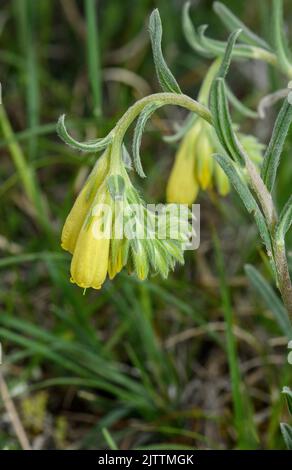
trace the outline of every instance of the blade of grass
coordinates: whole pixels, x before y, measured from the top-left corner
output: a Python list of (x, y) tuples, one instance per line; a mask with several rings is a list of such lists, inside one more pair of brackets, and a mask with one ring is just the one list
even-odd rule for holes
[(111, 435), (107, 429), (106, 428), (102, 428), (102, 433), (106, 442), (108, 445), (110, 450), (118, 450), (118, 448)]
[(40, 252), (34, 253), (26, 253), (14, 256), (10, 256), (0, 259), (0, 268), (2, 268), (27, 262), (41, 261), (45, 261), (49, 258), (56, 260), (65, 261), (70, 259), (66, 253)]
[[(19, 29), (19, 38), (20, 46), (25, 57), (24, 70), (25, 75), (26, 97), (27, 112), (28, 128), (34, 128), (39, 125), (40, 117), (40, 98), (38, 72), (38, 67), (36, 51), (36, 46), (37, 42), (35, 36), (35, 32), (36, 16), (38, 12), (35, 3), (31, 0), (15, 0), (15, 7), (16, 18)], [(29, 156), (32, 160), (36, 157), (37, 149), (37, 139), (33, 136), (31, 136), (29, 142)]]
[(0, 128), (2, 131), (3, 137), (9, 141), (8, 147), (12, 159), (18, 173), (27, 197), (34, 207), (36, 212), (36, 217), (39, 224), (46, 233), (53, 246), (55, 244), (52, 235), (52, 229), (49, 221), (48, 206), (39, 186), (34, 170), (27, 161), (23, 153), (21, 148), (14, 138), (14, 133), (7, 115), (3, 103), (0, 107)]
[(231, 381), (231, 388), (234, 412), (234, 425), (237, 432), (238, 442), (238, 449), (247, 449), (254, 448), (256, 444), (254, 437), (254, 425), (251, 419), (249, 419), (249, 415), (246, 411), (246, 400), (243, 400), (244, 393), (237, 352), (237, 347), (236, 338), (233, 332), (234, 318), (231, 302), (230, 292), (226, 280), (224, 265), (224, 261), (219, 239), (214, 232), (213, 237), (216, 258), (216, 262), (219, 279), (219, 283), (222, 302), (222, 306), (226, 327), (226, 336), (228, 363), (229, 365)]
[(102, 106), (101, 102), (102, 98), (101, 83), (101, 71), (100, 67), (99, 44), (98, 36), (97, 17), (97, 9), (96, 0), (85, 0), (85, 10), (87, 30), (87, 50), (88, 70), (88, 74), (91, 86), (94, 109), (93, 111), (96, 116), (100, 118), (102, 111)]

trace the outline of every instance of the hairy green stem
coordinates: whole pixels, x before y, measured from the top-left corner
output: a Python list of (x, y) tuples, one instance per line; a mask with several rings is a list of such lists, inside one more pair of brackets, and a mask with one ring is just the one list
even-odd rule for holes
[(250, 184), (258, 199), (267, 222), (270, 229), (273, 229), (277, 220), (277, 216), (272, 197), (260, 175), (255, 165), (244, 151), (245, 165), (248, 173)]
[(273, 251), (273, 256), (276, 268), (278, 287), (282, 297), (283, 302), (292, 320), (292, 284), (290, 276), (286, 254), (285, 244), (278, 244), (274, 235), (276, 223), (278, 218), (271, 194), (268, 190), (263, 181), (256, 168), (249, 158), (250, 157), (246, 156), (246, 168), (248, 172), (251, 186), (257, 196), (269, 228)]
[(274, 258), (277, 272), (278, 276), (278, 287), (280, 291), (284, 304), (292, 320), (292, 284), (287, 261), (285, 245), (279, 245), (274, 241), (273, 245), (274, 253)]
[(272, 27), (272, 32), (276, 54), (278, 66), (283, 73), (287, 75), (288, 78), (292, 78), (292, 65), (289, 60), (286, 53), (286, 45), (284, 39), (283, 9), (283, 0), (273, 0), (272, 5), (272, 12), (273, 16)]
[(281, 244), (277, 243), (274, 234), (278, 217), (271, 194), (268, 190), (256, 168), (249, 158), (248, 155), (245, 161), (250, 180), (250, 184), (257, 197), (265, 217), (270, 232), (273, 252), (273, 256), (276, 268), (278, 287), (282, 297), (283, 302), (292, 320), (292, 284), (289, 271), (286, 254), (285, 244)]
[(208, 108), (184, 94), (166, 93), (156, 93), (143, 98), (132, 105), (121, 118), (118, 122), (114, 130), (114, 145), (120, 146), (127, 130), (132, 123), (149, 103), (159, 102), (163, 105), (176, 105), (184, 108), (197, 114), (202, 118), (211, 124), (212, 124), (212, 117)]

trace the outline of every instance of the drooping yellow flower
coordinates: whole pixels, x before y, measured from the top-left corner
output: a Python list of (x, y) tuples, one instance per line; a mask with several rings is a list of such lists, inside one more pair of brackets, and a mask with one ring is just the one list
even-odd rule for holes
[(119, 240), (115, 239), (111, 240), (108, 267), (108, 274), (111, 281), (115, 276), (120, 272), (127, 262), (129, 244), (128, 240), (123, 239)]
[[(204, 123), (201, 123), (201, 131), (198, 132), (198, 136), (194, 151), (196, 156), (195, 161), (195, 177), (203, 191), (212, 185), (212, 178), (214, 162), (212, 158), (212, 154), (214, 151), (207, 130), (204, 130)], [(198, 123), (199, 128), (200, 123)]]
[(61, 245), (63, 249), (73, 254), (80, 231), (86, 216), (87, 215), (97, 191), (104, 179), (109, 167), (109, 150), (106, 150), (102, 156), (97, 161), (84, 186), (77, 198), (66, 220), (62, 231), (61, 240)]
[(94, 201), (91, 210), (84, 221), (78, 236), (71, 264), (71, 281), (79, 286), (83, 288), (87, 288), (91, 287), (95, 289), (100, 289), (105, 280), (107, 275), (111, 232), (111, 220), (106, 218), (109, 214), (105, 214), (105, 209), (110, 206), (110, 196), (106, 187), (103, 185), (98, 191), (97, 196)]
[(220, 196), (227, 196), (230, 190), (230, 186), (229, 181), (226, 177), (226, 176), (220, 165), (214, 165), (214, 175), (217, 189)]
[[(196, 199), (199, 189), (206, 190), (215, 188), (221, 196), (226, 196), (230, 190), (230, 184), (228, 179), (221, 167), (213, 158), (213, 154), (222, 150), (214, 130), (211, 125), (201, 119), (197, 119), (191, 129), (186, 132), (178, 149), (175, 157), (175, 161), (171, 172), (167, 186), (167, 201), (171, 203), (183, 203), (192, 204)], [(238, 133), (238, 136), (243, 146), (255, 163), (260, 163), (262, 156), (262, 150), (264, 146), (257, 141), (253, 136), (246, 135)]]
[[(147, 237), (147, 230), (159, 227), (159, 216), (147, 208), (145, 203), (131, 183), (123, 164), (120, 153), (113, 153), (113, 146), (109, 145), (108, 150), (101, 156), (76, 200), (72, 209), (66, 220), (62, 233), (62, 247), (73, 254), (71, 265), (71, 282), (85, 289), (89, 288), (100, 289), (108, 276), (112, 280), (125, 266), (130, 274), (134, 272), (140, 280), (144, 280), (151, 272), (155, 273), (159, 272), (162, 276), (166, 277), (170, 269), (174, 269), (176, 262), (183, 263), (183, 252), (189, 236), (190, 230), (188, 224), (180, 226), (180, 231), (174, 239), (167, 234), (166, 238), (160, 240), (156, 232)], [(174, 214), (171, 221), (178, 227), (179, 221)], [(135, 232), (138, 226), (142, 231)]]
[(198, 184), (195, 178), (195, 161), (193, 153), (193, 149), (199, 133), (201, 129), (197, 126), (194, 126), (184, 137), (176, 155), (175, 162), (168, 181), (167, 190), (167, 201), (171, 203), (186, 204), (190, 205), (196, 198), (199, 188)]

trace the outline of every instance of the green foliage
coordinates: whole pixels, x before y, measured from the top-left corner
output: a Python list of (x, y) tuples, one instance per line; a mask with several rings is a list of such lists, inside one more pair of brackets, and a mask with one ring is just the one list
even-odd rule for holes
[(282, 332), (288, 339), (292, 339), (292, 326), (286, 311), (281, 301), (274, 291), (268, 283), (260, 273), (254, 267), (250, 265), (246, 265), (245, 268), (246, 273), (253, 287), (263, 300), (266, 306), (273, 314)]
[(137, 121), (133, 138), (133, 145), (132, 149), (133, 153), (133, 159), (135, 168), (140, 177), (144, 178), (146, 176), (143, 170), (140, 154), (140, 149), (143, 132), (147, 122), (151, 117), (154, 112), (162, 106), (162, 104), (158, 102), (154, 102), (156, 103), (151, 103), (144, 108)]
[(163, 56), (161, 47), (162, 33), (162, 26), (158, 8), (152, 12), (150, 17), (149, 24), (149, 29), (152, 47), (153, 55), (157, 76), (160, 84), (163, 90), (167, 92), (181, 93), (180, 88), (176, 80), (171, 72), (168, 67), (165, 61)]
[(272, 190), (276, 179), (277, 170), (279, 165), (282, 152), (284, 144), (292, 119), (292, 106), (286, 98), (278, 115), (268, 147), (264, 157), (263, 165), (261, 174), (264, 181), (267, 187), (270, 191)]

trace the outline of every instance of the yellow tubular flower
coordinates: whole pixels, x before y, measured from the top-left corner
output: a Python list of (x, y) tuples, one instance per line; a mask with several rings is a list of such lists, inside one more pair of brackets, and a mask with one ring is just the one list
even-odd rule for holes
[(197, 140), (195, 156), (196, 165), (195, 163), (196, 176), (201, 188), (204, 190), (212, 186), (212, 176), (213, 172), (214, 162), (212, 155), (214, 151), (210, 138), (208, 131), (205, 127), (209, 124), (202, 123), (202, 130)]
[(196, 198), (199, 188), (198, 184), (195, 178), (195, 169), (194, 146), (198, 135), (201, 129), (201, 125), (198, 120), (193, 127), (185, 135), (179, 148), (175, 158), (175, 162), (169, 178), (166, 192), (167, 196), (167, 201), (170, 203), (186, 204), (190, 205)]
[(230, 191), (230, 184), (228, 179), (226, 175), (220, 166), (216, 163), (215, 162), (214, 169), (214, 173), (216, 185), (218, 192), (221, 196), (226, 196)]
[[(93, 203), (91, 210), (83, 224), (77, 240), (71, 264), (71, 282), (75, 283), (82, 288), (87, 288), (91, 287), (95, 289), (100, 289), (107, 275), (110, 243), (110, 232), (107, 231), (107, 222), (104, 222), (104, 230), (102, 230), (102, 222), (104, 218), (103, 204), (110, 205), (110, 198), (105, 187), (99, 189), (97, 197)], [(95, 201), (97, 205), (96, 213), (93, 212)]]
[[(226, 196), (230, 191), (230, 182), (218, 163), (214, 160), (213, 155), (217, 152), (222, 152), (222, 148), (212, 127), (200, 119), (194, 122), (194, 126), (185, 134), (177, 152), (174, 165), (168, 182), (167, 191), (167, 201), (171, 203), (186, 204), (190, 205), (194, 202), (200, 188), (203, 190), (211, 189), (215, 183), (218, 193), (222, 196)], [(264, 147), (257, 139), (251, 136), (238, 133), (238, 138), (253, 161), (258, 165), (262, 159), (262, 151)]]
[(78, 236), (86, 216), (92, 203), (97, 190), (103, 181), (108, 170), (109, 160), (108, 156), (109, 152), (105, 151), (103, 155), (98, 159), (83, 188), (77, 198), (66, 220), (62, 231), (61, 240), (61, 245), (63, 249), (73, 254), (76, 244)]

